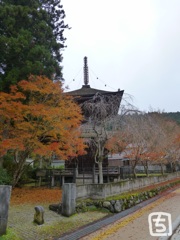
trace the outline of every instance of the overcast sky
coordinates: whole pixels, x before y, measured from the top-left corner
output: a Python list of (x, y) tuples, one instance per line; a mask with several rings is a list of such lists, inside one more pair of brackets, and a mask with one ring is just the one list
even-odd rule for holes
[(66, 17), (65, 21), (72, 29), (65, 32), (66, 41), (67, 47), (63, 53), (63, 72), (65, 81), (65, 85), (69, 85), (69, 90), (79, 89), (83, 84), (83, 60), (84, 56), (88, 56), (89, 76), (89, 83), (92, 88), (97, 88), (110, 91), (117, 91), (118, 88), (133, 96), (133, 104), (142, 111), (157, 110), (168, 112), (173, 112), (180, 111), (180, 104), (179, 100), (180, 88), (180, 0), (76, 0), (61, 0), (66, 13)]

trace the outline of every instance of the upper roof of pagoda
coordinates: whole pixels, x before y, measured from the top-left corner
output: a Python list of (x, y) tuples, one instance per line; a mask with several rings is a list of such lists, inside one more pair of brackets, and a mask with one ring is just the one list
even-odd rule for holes
[(89, 84), (89, 76), (88, 72), (87, 57), (84, 57), (84, 85), (82, 85), (82, 88), (75, 90), (67, 92), (70, 95), (74, 97), (80, 103), (92, 98), (94, 95), (98, 93), (104, 95), (119, 95), (120, 98), (120, 100), (123, 95), (124, 91), (119, 89), (118, 91), (113, 91), (115, 92), (109, 91), (107, 91), (99, 89), (91, 88)]
[(71, 94), (69, 95), (76, 96), (82, 96), (93, 95), (97, 93), (98, 91), (98, 93), (107, 94), (111, 94), (115, 93), (114, 94), (118, 92), (124, 92), (119, 90), (114, 92), (102, 90), (89, 87), (91, 86), (89, 85), (83, 85), (82, 88), (72, 91), (68, 92), (69, 93)]

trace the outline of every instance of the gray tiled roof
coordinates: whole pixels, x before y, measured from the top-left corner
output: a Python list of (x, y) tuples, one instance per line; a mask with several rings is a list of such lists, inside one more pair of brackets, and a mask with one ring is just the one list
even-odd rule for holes
[(93, 95), (97, 93), (98, 91), (98, 93), (107, 94), (114, 94), (119, 92), (123, 92), (124, 91), (120, 91), (112, 92), (103, 90), (92, 88), (88, 85), (83, 85), (82, 88), (72, 91), (68, 92), (67, 93), (73, 96), (84, 96)]

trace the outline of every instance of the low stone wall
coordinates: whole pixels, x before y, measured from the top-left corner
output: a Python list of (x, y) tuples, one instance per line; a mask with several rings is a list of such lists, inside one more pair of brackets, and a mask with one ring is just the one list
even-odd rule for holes
[(93, 199), (101, 199), (112, 196), (120, 194), (124, 192), (126, 192), (134, 190), (145, 187), (151, 185), (157, 184), (158, 183), (163, 182), (176, 178), (180, 177), (180, 172), (175, 172), (177, 173), (171, 173), (165, 176), (150, 177), (134, 179), (134, 180), (123, 181), (114, 183), (98, 184), (93, 184), (77, 185), (76, 188), (76, 199), (90, 198)]
[(140, 203), (158, 195), (171, 188), (171, 189), (175, 187), (180, 184), (180, 178), (176, 178), (175, 180), (170, 183), (163, 183), (163, 186), (159, 186), (155, 185), (152, 189), (141, 191), (138, 193), (130, 194), (122, 196), (118, 196), (114, 199), (113, 200), (113, 196), (108, 199), (109, 200), (105, 199), (98, 200), (100, 199), (94, 200), (89, 199), (87, 200), (83, 200), (83, 199), (77, 202), (76, 207), (76, 212), (86, 212), (93, 209), (94, 210), (99, 210), (106, 209), (106, 211), (108, 211), (112, 213), (118, 213), (134, 206)]

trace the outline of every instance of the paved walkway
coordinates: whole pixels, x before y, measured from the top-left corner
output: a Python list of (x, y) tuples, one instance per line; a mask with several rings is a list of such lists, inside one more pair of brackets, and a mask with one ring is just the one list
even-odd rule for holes
[(175, 231), (173, 235), (170, 240), (179, 240), (180, 238), (180, 223), (179, 226)]
[[(126, 240), (140, 240), (138, 239), (147, 240), (156, 240), (160, 237), (150, 235), (148, 220), (149, 214), (153, 212), (165, 212), (171, 214), (172, 222), (179, 221), (180, 211), (180, 187), (174, 191), (169, 191), (162, 195), (164, 196), (157, 196), (142, 203), (137, 205), (132, 208), (119, 213), (105, 219), (94, 224), (92, 224), (69, 235), (60, 238), (57, 240), (75, 240), (79, 239), (84, 240), (117, 240), (121, 239)], [(156, 229), (153, 224), (153, 233), (156, 233)], [(171, 239), (176, 240), (180, 240), (179, 238)], [(176, 226), (177, 229), (177, 223)]]

